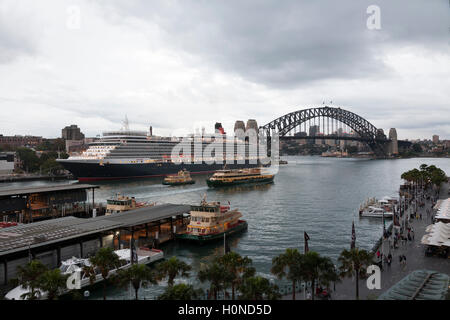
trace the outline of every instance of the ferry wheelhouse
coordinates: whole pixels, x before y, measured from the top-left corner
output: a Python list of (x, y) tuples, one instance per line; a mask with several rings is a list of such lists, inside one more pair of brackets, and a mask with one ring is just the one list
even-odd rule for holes
[(223, 239), (224, 234), (229, 235), (237, 233), (246, 230), (248, 226), (247, 221), (239, 219), (242, 217), (242, 213), (236, 209), (230, 210), (230, 206), (223, 205), (219, 202), (207, 202), (204, 198), (200, 205), (191, 206), (190, 217), (190, 221), (187, 227), (186, 231), (178, 233), (174, 236), (178, 239), (183, 240), (191, 240), (199, 242), (203, 242), (220, 239)]
[(114, 198), (108, 199), (107, 200), (106, 212), (105, 215), (109, 215), (115, 213), (131, 210), (143, 207), (153, 206), (155, 205), (154, 201), (153, 203), (143, 202), (136, 202), (135, 198), (133, 197), (124, 196), (119, 194), (117, 194)]

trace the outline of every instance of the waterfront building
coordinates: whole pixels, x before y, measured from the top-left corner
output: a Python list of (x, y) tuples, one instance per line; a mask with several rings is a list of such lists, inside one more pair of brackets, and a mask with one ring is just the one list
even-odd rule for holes
[(12, 174), (14, 170), (15, 166), (15, 153), (13, 152), (6, 152), (4, 153), (0, 153), (0, 175), (5, 175)]
[(24, 147), (35, 147), (43, 142), (43, 138), (40, 136), (30, 136), (28, 135), (24, 136), (20, 135), (10, 136), (4, 136), (0, 133), (0, 145), (3, 145), (8, 146), (13, 148)]
[(87, 147), (84, 141), (85, 140), (66, 140), (65, 142), (66, 148), (66, 152), (69, 154), (71, 154), (75, 152), (80, 152), (86, 149), (87, 149)]
[(9, 189), (0, 191), (0, 220), (5, 221), (11, 221), (19, 223), (23, 223), (49, 219), (62, 216), (73, 215), (83, 216), (89, 211), (89, 207), (87, 193), (92, 189), (92, 199), (94, 199), (94, 189), (99, 187), (93, 185), (71, 184), (66, 185), (60, 185), (41, 187), (34, 187), (15, 189)]

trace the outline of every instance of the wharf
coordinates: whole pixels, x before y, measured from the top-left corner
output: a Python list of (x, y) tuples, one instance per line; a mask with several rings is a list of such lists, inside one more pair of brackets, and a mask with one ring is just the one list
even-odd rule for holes
[(32, 181), (47, 180), (51, 181), (60, 180), (72, 180), (74, 179), (73, 175), (69, 174), (64, 175), (12, 175), (6, 175), (0, 176), (0, 183), (20, 182), (25, 181)]
[(74, 256), (86, 257), (92, 255), (101, 247), (110, 247), (117, 249), (128, 246), (132, 236), (137, 242), (137, 247), (150, 243), (150, 240), (157, 239), (160, 243), (174, 238), (175, 228), (183, 228), (185, 221), (185, 214), (190, 213), (190, 206), (178, 204), (162, 204), (154, 206), (140, 208), (110, 215), (91, 218), (64, 217), (0, 229), (0, 285), (4, 285), (15, 276), (17, 266), (26, 264), (31, 257), (38, 259), (51, 268), (55, 268), (60, 265), (61, 261)]

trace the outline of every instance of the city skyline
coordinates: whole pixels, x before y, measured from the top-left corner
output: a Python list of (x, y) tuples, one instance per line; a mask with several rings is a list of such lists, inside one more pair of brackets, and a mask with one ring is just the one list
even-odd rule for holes
[[(361, 1), (355, 4), (351, 1), (310, 3), (294, 1), (223, 2), (163, 1), (122, 3), (118, 1), (48, 1), (38, 4), (31, 1), (1, 1), (0, 6), (0, 83), (3, 89), (0, 95), (0, 135), (33, 135), (53, 138), (61, 136), (61, 128), (76, 123), (87, 137), (95, 136), (106, 130), (119, 129), (123, 118), (127, 115), (132, 129), (147, 130), (152, 125), (154, 134), (182, 136), (201, 127), (212, 130), (215, 122), (221, 122), (226, 132), (231, 132), (236, 120), (256, 119), (261, 126), (289, 112), (325, 104), (354, 112), (386, 132), (396, 127), (399, 139), (431, 139), (436, 133), (441, 140), (450, 139), (450, 92), (450, 73), (448, 45), (448, 1), (437, 1), (424, 5), (419, 1)], [(380, 29), (370, 29), (367, 24), (373, 14), (367, 9), (374, 4), (380, 9)]]

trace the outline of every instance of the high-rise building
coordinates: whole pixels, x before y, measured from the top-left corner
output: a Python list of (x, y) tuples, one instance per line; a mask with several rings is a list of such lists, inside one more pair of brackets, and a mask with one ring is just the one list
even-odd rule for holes
[[(314, 125), (309, 127), (309, 136), (311, 137), (316, 136), (320, 133), (319, 132), (320, 129), (318, 125)], [(316, 139), (312, 139), (308, 141), (308, 144), (314, 144), (316, 143)]]
[(83, 140), (85, 137), (83, 133), (81, 133), (80, 128), (77, 127), (77, 125), (69, 125), (71, 126), (66, 126), (66, 127), (62, 129), (62, 138), (66, 140)]
[(433, 134), (432, 139), (433, 144), (438, 144), (439, 142), (439, 135), (434, 135)]

